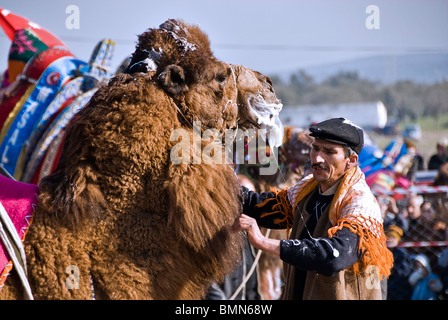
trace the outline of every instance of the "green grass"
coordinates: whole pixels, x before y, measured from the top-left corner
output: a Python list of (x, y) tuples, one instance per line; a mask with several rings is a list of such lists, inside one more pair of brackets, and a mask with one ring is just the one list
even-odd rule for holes
[(403, 130), (406, 125), (409, 124), (413, 124), (418, 123), (423, 131), (445, 130), (448, 129), (448, 114), (443, 114), (445, 115), (441, 115), (438, 117), (422, 117), (417, 120), (419, 121), (405, 121), (400, 123), (399, 126), (399, 130)]

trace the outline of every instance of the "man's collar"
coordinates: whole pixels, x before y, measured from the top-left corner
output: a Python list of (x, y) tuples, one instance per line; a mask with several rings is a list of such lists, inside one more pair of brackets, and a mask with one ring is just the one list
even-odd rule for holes
[(321, 192), (321, 189), (320, 184), (318, 190), (319, 190), (319, 194), (322, 195), (326, 196), (327, 195), (331, 195), (335, 194), (340, 183), (342, 179), (342, 176), (336, 183), (325, 191), (326, 192)]

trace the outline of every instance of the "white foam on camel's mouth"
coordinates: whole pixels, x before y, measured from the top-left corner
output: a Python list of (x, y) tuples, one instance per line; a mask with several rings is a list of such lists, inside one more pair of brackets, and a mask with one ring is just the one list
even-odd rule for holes
[(277, 147), (277, 148), (281, 146), (283, 142), (284, 130), (283, 124), (282, 124), (281, 120), (277, 117), (276, 117), (273, 125), (269, 124), (262, 124), (261, 128), (267, 130), (268, 143), (271, 148)]
[[(264, 99), (260, 96), (262, 103), (257, 104), (257, 107), (251, 105), (251, 113), (257, 118), (257, 122), (260, 129), (265, 130), (268, 138), (268, 143), (270, 147), (278, 147), (282, 145), (283, 141), (284, 130), (282, 122), (279, 118), (279, 114), (283, 106), (281, 103), (266, 103)], [(264, 138), (264, 135), (261, 136)], [(262, 108), (259, 107), (262, 106)]]

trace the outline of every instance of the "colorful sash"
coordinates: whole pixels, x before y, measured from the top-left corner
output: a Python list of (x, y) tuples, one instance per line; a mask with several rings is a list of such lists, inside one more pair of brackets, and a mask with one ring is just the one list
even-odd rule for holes
[[(73, 118), (88, 102), (98, 88), (95, 88), (76, 98), (70, 106), (63, 110), (54, 121), (53, 121), (39, 141), (31, 156), (24, 173), (22, 177), (22, 181), (30, 182), (32, 179), (43, 158), (46, 154), (52, 142), (65, 131), (68, 125)], [(44, 173), (40, 173), (40, 175), (44, 175)]]
[(10, 96), (8, 93), (8, 96), (3, 98), (0, 97), (0, 128), (2, 128), (8, 116), (12, 111), (17, 103), (26, 92), (29, 87), (31, 83), (22, 82), (21, 86), (16, 86), (13, 93), (12, 91)]
[(44, 177), (52, 173), (56, 168), (58, 164), (59, 160), (61, 156), (67, 133), (65, 129), (60, 135), (56, 136), (49, 146), (47, 151), (37, 170), (35, 172), (31, 182), (37, 184)]
[(35, 55), (32, 59), (28, 61), (19, 78), (2, 91), (2, 95), (5, 95), (8, 102), (6, 106), (1, 102), (2, 107), (0, 114), (1, 119), (0, 125), (2, 128), (0, 135), (0, 141), (2, 141), (15, 117), (22, 107), (34, 89), (37, 82), (47, 67), (54, 61), (62, 57), (69, 56), (73, 56), (68, 50), (60, 48), (50, 48)]
[(20, 111), (33, 91), (35, 89), (36, 85), (30, 83), (26, 90), (20, 97), (6, 117), (6, 118), (2, 124), (2, 127), (0, 133), (0, 142), (4, 141), (4, 139), (17, 115)]
[(47, 128), (50, 122), (54, 119), (58, 112), (62, 111), (66, 101), (72, 100), (78, 96), (86, 92), (91, 90), (110, 76), (109, 72), (111, 63), (112, 56), (115, 46), (114, 41), (106, 39), (99, 42), (95, 48), (92, 54), (88, 65), (82, 66), (79, 70), (82, 74), (70, 81), (64, 86), (37, 121), (28, 139), (25, 143), (23, 147), (16, 166), (15, 176), (19, 180), (28, 163), (29, 160), (43, 133)]
[(39, 117), (56, 95), (64, 83), (80, 65), (85, 64), (80, 60), (69, 57), (63, 57), (53, 62), (43, 73), (30, 96), (17, 115), (0, 146), (0, 161), (4, 167), (11, 175), (15, 175), (15, 170), (17, 161), (24, 143), (28, 138), (33, 128), (37, 118)]
[(25, 143), (22, 150), (23, 163), (24, 167), (28, 161), (30, 156), (43, 133), (48, 126), (54, 115), (61, 109), (65, 102), (77, 96), (82, 93), (82, 86), (85, 80), (84, 77), (76, 77), (76, 78), (67, 83), (59, 92), (36, 123), (28, 139)]

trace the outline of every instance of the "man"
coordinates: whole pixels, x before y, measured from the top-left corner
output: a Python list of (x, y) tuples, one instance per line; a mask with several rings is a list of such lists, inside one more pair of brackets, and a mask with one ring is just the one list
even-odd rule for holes
[[(388, 276), (393, 263), (393, 256), (386, 246), (380, 210), (377, 202), (366, 183), (364, 175), (356, 163), (364, 144), (363, 130), (348, 120), (341, 118), (333, 118), (310, 127), (310, 136), (314, 137), (310, 158), (312, 166), (312, 174), (306, 177), (293, 187), (278, 192), (256, 193), (243, 188), (244, 194), (243, 214), (235, 221), (234, 230), (245, 230), (252, 245), (257, 248), (279, 256), (285, 263), (285, 288), (283, 294), (283, 299), (381, 299), (380, 281), (383, 276)], [(287, 228), (290, 240), (267, 239), (261, 234), (258, 225), (274, 229)]]

